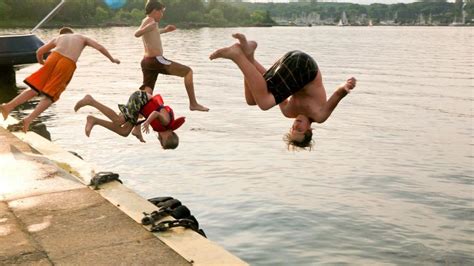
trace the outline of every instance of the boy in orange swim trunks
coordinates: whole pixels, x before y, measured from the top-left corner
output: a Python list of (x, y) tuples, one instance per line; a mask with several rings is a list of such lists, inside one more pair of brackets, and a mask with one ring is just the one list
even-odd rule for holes
[[(111, 56), (107, 49), (94, 40), (83, 35), (74, 33), (71, 28), (64, 27), (59, 30), (60, 35), (51, 40), (36, 51), (37, 61), (43, 66), (38, 70), (23, 81), (31, 88), (24, 91), (8, 103), (0, 105), (0, 110), (5, 120), (11, 111), (16, 107), (21, 104), (40, 94), (44, 96), (31, 114), (30, 114), (22, 120), (24, 133), (29, 129), (31, 122), (50, 106), (53, 102), (57, 101), (64, 90), (72, 78), (76, 67), (76, 63), (82, 52), (85, 47), (89, 46), (99, 51), (113, 63), (120, 64), (119, 60)], [(51, 52), (46, 61), (44, 61), (44, 54)]]

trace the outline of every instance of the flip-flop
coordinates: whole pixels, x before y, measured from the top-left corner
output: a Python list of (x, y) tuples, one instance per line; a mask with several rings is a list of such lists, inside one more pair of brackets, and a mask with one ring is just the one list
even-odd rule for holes
[(113, 181), (117, 181), (121, 183), (123, 183), (119, 178), (119, 174), (114, 173), (110, 172), (98, 172), (91, 180), (89, 186), (93, 186), (94, 188), (94, 190), (98, 190), (100, 185), (106, 183)]
[[(12, 124), (7, 126), (7, 130), (11, 131), (9, 132), (14, 132), (23, 131), (23, 126), (24, 128), (23, 121), (21, 121), (15, 124)], [(31, 129), (31, 126), (30, 127)]]

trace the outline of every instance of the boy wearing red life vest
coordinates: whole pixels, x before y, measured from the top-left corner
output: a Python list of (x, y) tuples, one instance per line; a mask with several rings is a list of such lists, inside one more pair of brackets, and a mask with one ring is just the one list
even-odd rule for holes
[[(175, 149), (179, 143), (179, 139), (174, 131), (180, 127), (185, 121), (185, 117), (175, 119), (173, 110), (169, 106), (165, 106), (162, 97), (158, 94), (153, 96), (142, 89), (133, 93), (130, 97), (126, 105), (118, 105), (120, 113), (118, 114), (110, 108), (95, 100), (92, 96), (88, 95), (76, 103), (74, 109), (76, 112), (81, 108), (85, 106), (91, 106), (97, 109), (110, 119), (110, 121), (105, 120), (89, 115), (87, 121), (85, 128), (85, 133), (89, 138), (92, 128), (96, 125), (102, 126), (120, 135), (125, 137), (129, 135), (135, 127), (141, 123), (138, 120), (140, 114), (147, 119), (142, 123), (143, 132), (148, 133), (150, 125), (154, 131), (158, 132), (158, 138), (161, 144), (164, 149)], [(132, 132), (140, 141), (144, 142), (139, 129)]]

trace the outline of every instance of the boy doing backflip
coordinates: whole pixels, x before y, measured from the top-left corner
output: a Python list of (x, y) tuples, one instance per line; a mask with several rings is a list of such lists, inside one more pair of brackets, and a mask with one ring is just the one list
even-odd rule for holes
[[(59, 30), (59, 36), (54, 38), (37, 50), (36, 52), (37, 62), (44, 66), (23, 81), (31, 88), (24, 91), (8, 103), (0, 105), (0, 110), (5, 120), (11, 111), (16, 107), (21, 104), (40, 94), (44, 96), (40, 101), (32, 113), (23, 119), (21, 123), (24, 132), (28, 131), (31, 122), (50, 106), (54, 102), (56, 102), (72, 78), (76, 68), (76, 63), (85, 47), (89, 46), (97, 50), (109, 59), (113, 63), (120, 64), (119, 60), (111, 56), (107, 49), (93, 39), (83, 35), (74, 33), (71, 28), (64, 27)], [(45, 62), (44, 55), (52, 51)]]
[(144, 45), (144, 57), (141, 62), (141, 66), (143, 74), (143, 83), (147, 92), (152, 93), (159, 73), (176, 76), (184, 77), (184, 81), (190, 104), (189, 106), (190, 110), (207, 111), (210, 109), (201, 105), (197, 102), (194, 90), (193, 75), (192, 69), (187, 66), (178, 63), (167, 59), (163, 55), (163, 51), (161, 39), (161, 34), (173, 31), (177, 28), (173, 25), (168, 25), (162, 29), (157, 25), (163, 16), (165, 9), (164, 5), (155, 0), (150, 0), (146, 3), (145, 10), (146, 16), (142, 21), (141, 25), (135, 33), (135, 37), (141, 37)]
[(140, 115), (146, 118), (142, 125), (143, 131), (148, 134), (150, 125), (158, 134), (158, 138), (161, 144), (164, 149), (175, 149), (179, 143), (179, 139), (174, 131), (182, 125), (185, 121), (185, 117), (175, 119), (173, 110), (169, 106), (165, 106), (162, 97), (158, 94), (154, 96), (144, 90), (141, 86), (139, 91), (134, 92), (130, 97), (126, 105), (118, 105), (120, 113), (118, 114), (110, 108), (95, 100), (92, 96), (88, 95), (76, 103), (74, 109), (76, 112), (84, 106), (91, 106), (97, 109), (110, 119), (109, 121), (105, 120), (88, 115), (84, 133), (89, 137), (92, 130), (95, 125), (100, 125), (124, 137), (128, 136), (133, 130), (132, 134), (136, 136), (141, 142), (145, 142), (142, 137), (139, 126), (141, 122), (138, 121)]
[(300, 51), (291, 51), (286, 54), (267, 70), (253, 57), (258, 43), (252, 41), (248, 41), (244, 35), (237, 33), (232, 36), (240, 41), (232, 46), (216, 50), (210, 55), (210, 59), (224, 58), (232, 60), (240, 69), (244, 76), (244, 91), (246, 100), (249, 105), (257, 105), (263, 110), (267, 110), (278, 104), (284, 117), (295, 118), (293, 125), (286, 137), (289, 145), (305, 148), (311, 146), (312, 140), (311, 122), (322, 123), (326, 121), (338, 104), (356, 85), (356, 79), (351, 77), (335, 91), (331, 97), (327, 99), (326, 92), (322, 82), (322, 74), (313, 58)]

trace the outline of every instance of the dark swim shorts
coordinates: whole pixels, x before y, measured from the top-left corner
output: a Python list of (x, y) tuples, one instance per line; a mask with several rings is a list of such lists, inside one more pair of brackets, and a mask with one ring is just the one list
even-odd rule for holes
[(171, 75), (183, 77), (191, 70), (188, 66), (182, 65), (176, 62), (169, 60), (162, 56), (155, 57), (144, 57), (141, 62), (141, 67), (143, 75), (143, 85), (150, 87), (153, 91), (159, 73), (160, 74)]
[(291, 51), (286, 54), (280, 59), (269, 69), (264, 74), (264, 78), (266, 81), (268, 89), (273, 95), (277, 104), (281, 103), (287, 98), (301, 89), (315, 78), (318, 72), (318, 67), (314, 59), (305, 53), (300, 51)]
[(126, 121), (132, 124), (133, 125), (137, 125), (138, 118), (140, 113), (140, 110), (149, 102), (148, 97), (145, 91), (136, 91), (130, 96), (128, 101), (126, 105), (119, 104), (118, 106), (120, 111), (124, 116)]

